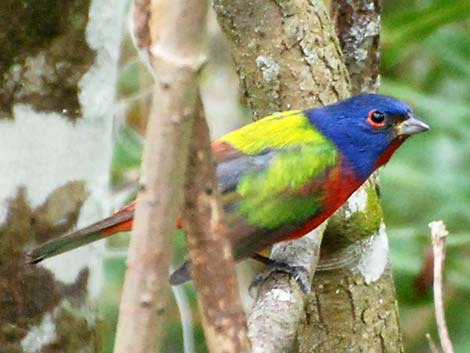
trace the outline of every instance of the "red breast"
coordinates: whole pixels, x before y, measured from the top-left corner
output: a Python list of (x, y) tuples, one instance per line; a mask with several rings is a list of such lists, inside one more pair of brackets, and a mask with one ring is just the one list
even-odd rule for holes
[(310, 219), (300, 228), (286, 236), (283, 240), (292, 240), (303, 236), (316, 228), (335, 212), (339, 208), (343, 205), (353, 192), (359, 188), (364, 181), (356, 177), (354, 172), (350, 167), (348, 162), (343, 157), (342, 160), (336, 167), (331, 170), (323, 187), (323, 198), (321, 201), (321, 212)]

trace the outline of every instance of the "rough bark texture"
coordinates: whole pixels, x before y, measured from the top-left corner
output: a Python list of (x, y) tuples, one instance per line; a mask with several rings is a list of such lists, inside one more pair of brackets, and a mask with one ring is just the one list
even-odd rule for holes
[[(0, 48), (0, 87), (0, 116), (13, 118), (13, 108), (15, 104), (24, 103), (31, 105), (36, 111), (49, 112), (61, 112), (71, 118), (77, 118), (81, 116), (81, 109), (78, 95), (79, 91), (78, 83), (93, 63), (96, 55), (86, 39), (86, 28), (91, 0), (39, 1), (28, 1), (6, 0), (0, 2), (0, 14), (4, 20), (0, 22)], [(48, 79), (43, 79), (42, 75), (47, 75)]]
[(332, 3), (333, 18), (351, 80), (353, 94), (358, 94), (362, 92), (377, 92), (380, 83), (379, 76), (379, 72), (380, 52), (379, 48), (380, 38), (380, 24), (381, 4), (381, 0), (334, 0)]
[(349, 94), (349, 88), (347, 71), (342, 60), (338, 43), (328, 14), (321, 1), (296, 0), (280, 1), (253, 0), (249, 1), (239, 0), (232, 1), (224, 0), (214, 0), (214, 6), (221, 26), (229, 41), (236, 66), (248, 105), (253, 111), (256, 117), (262, 117), (273, 112), (296, 108), (308, 108), (346, 98)]
[(100, 333), (95, 315), (95, 300), (102, 287), (102, 264), (99, 250), (104, 244), (95, 245), (46, 261), (40, 266), (26, 265), (23, 251), (35, 243), (40, 243), (69, 231), (75, 226), (92, 222), (109, 211), (107, 201), (109, 182), (109, 170), (112, 154), (112, 117), (123, 5), (122, 1), (99, 0), (85, 1), (7, 1), (0, 2), (0, 47), (0, 168), (2, 172), (0, 184), (0, 352), (94, 352), (99, 350)]
[(205, 27), (206, 9), (206, 1), (194, 0), (190, 1), (178, 0), (152, 0), (149, 27), (151, 41), (149, 49), (150, 58), (157, 81), (154, 89), (153, 100), (144, 151), (139, 193), (137, 200), (136, 212), (125, 280), (121, 302), (115, 352), (124, 353), (130, 352), (147, 353), (156, 351), (161, 333), (168, 293), (168, 274), (172, 251), (171, 242), (175, 227), (187, 159), (188, 149), (197, 92), (197, 75), (204, 61), (202, 42)]
[(198, 293), (207, 345), (211, 353), (221, 352), (228, 353), (250, 352), (245, 316), (239, 294), (234, 262), (229, 241), (224, 236), (224, 229), (223, 210), (217, 185), (210, 145), (209, 132), (201, 105), (199, 111), (195, 119), (191, 142), (185, 189), (184, 208), (184, 226), (187, 233), (189, 253), (191, 260), (191, 271), (193, 280)]
[[(239, 1), (217, 0), (214, 4), (222, 29), (228, 37), (236, 67), (240, 76), (248, 104), (256, 116), (261, 117), (272, 112), (298, 108), (304, 109), (323, 104), (327, 104), (349, 97), (349, 86), (347, 70), (343, 62), (332, 24), (322, 2), (301, 0), (285, 1)], [(249, 333), (254, 352), (279, 352), (288, 351), (293, 343), (298, 322), (303, 314), (304, 296), (295, 283), (286, 275), (272, 274), (259, 290), (256, 301), (249, 319)], [(319, 246), (321, 239), (317, 233), (310, 241), (312, 248), (304, 253), (305, 245), (304, 240), (287, 245), (281, 244), (277, 253), (282, 260), (294, 265), (302, 265), (313, 276), (318, 258), (315, 248)], [(298, 251), (308, 255), (301, 260)], [(294, 256), (285, 256), (286, 252)]]
[[(385, 231), (375, 178), (371, 178), (367, 184), (353, 195), (345, 206), (331, 218), (324, 236), (325, 241), (322, 250), (322, 256), (324, 263), (319, 266), (329, 270), (317, 273), (313, 281), (315, 297), (309, 296), (306, 308), (306, 321), (299, 328), (299, 344), (300, 352), (323, 352), (340, 351), (361, 352), (365, 351), (386, 352), (403, 352), (394, 284), (389, 266), (388, 242)], [(333, 3), (337, 31), (341, 41), (346, 63), (350, 71), (354, 93), (375, 92), (378, 87), (378, 74), (379, 68), (378, 39), (380, 24), (380, 4), (375, 1), (359, 1), (345, 2), (341, 0)]]
[(306, 315), (304, 321), (299, 327), (299, 351), (304, 353), (331, 352), (400, 352), (401, 343), (398, 319), (395, 302), (388, 299), (395, 297), (395, 291), (388, 281), (389, 267), (386, 272), (376, 281), (371, 284), (365, 281), (364, 276), (359, 272), (353, 273), (348, 270), (338, 270), (332, 275), (326, 272), (317, 272), (314, 282), (313, 295), (308, 296), (305, 309)]
[[(234, 60), (241, 78), (248, 104), (259, 117), (273, 111), (294, 108), (307, 108), (320, 104), (331, 103), (349, 96), (348, 74), (341, 57), (329, 17), (321, 1), (248, 1), (234, 1), (216, 0), (215, 7), (220, 22), (230, 42)], [(332, 221), (324, 237), (325, 246), (321, 251), (331, 258), (323, 265), (332, 269), (341, 267), (345, 269), (328, 271), (314, 278), (314, 295), (308, 296), (307, 303), (316, 300), (321, 305), (306, 305), (305, 318), (301, 325), (298, 346), (301, 352), (362, 351), (362, 347), (374, 347), (379, 352), (398, 352), (402, 350), (397, 317), (394, 288), (388, 268), (388, 245), (382, 220), (382, 214), (375, 187), (369, 186), (360, 189), (348, 202)], [(290, 296), (297, 304), (283, 306), (282, 300), (289, 296), (277, 296), (279, 304), (272, 309), (281, 307), (285, 309), (271, 325), (282, 326), (287, 322), (292, 325), (291, 317), (301, 317), (296, 311), (302, 303), (300, 296)], [(366, 58), (371, 58), (367, 65), (354, 63), (359, 56), (347, 53), (349, 68), (363, 67), (363, 76), (377, 72), (378, 56), (374, 53), (367, 53)], [(374, 86), (376, 77), (362, 82), (355, 78), (356, 92)], [(286, 281), (287, 276), (279, 276), (276, 280), (282, 287), (282, 293), (287, 293), (293, 289)], [(377, 26), (377, 22), (359, 21), (353, 29), (359, 33), (370, 33), (357, 26)], [(344, 283), (350, 295), (337, 296), (335, 284)], [(327, 304), (331, 316), (321, 314), (322, 302)], [(342, 332), (334, 331), (342, 325), (349, 326), (349, 330)], [(273, 286), (271, 292), (273, 297), (279, 287)], [(372, 41), (374, 45), (366, 46), (370, 50), (375, 49), (376, 42)], [(378, 305), (371, 305), (375, 299), (380, 300)], [(318, 317), (319, 321), (309, 320), (313, 317)], [(372, 2), (368, 5), (378, 10)], [(383, 297), (377, 298), (377, 292)], [(252, 323), (250, 319), (250, 336)]]

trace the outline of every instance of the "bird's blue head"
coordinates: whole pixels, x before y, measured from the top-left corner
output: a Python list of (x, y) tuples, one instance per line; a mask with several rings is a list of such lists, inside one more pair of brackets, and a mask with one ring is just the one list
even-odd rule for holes
[(374, 94), (363, 94), (339, 102), (335, 104), (309, 110), (306, 114), (313, 125), (334, 143), (349, 161), (359, 177), (364, 180), (377, 168), (387, 162), (393, 153), (408, 136), (429, 130), (429, 126), (414, 116), (410, 107), (398, 99), (386, 96)]

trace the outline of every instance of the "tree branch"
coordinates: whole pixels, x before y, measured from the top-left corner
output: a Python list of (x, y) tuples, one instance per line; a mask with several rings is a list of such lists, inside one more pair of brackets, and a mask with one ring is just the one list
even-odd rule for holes
[[(253, 348), (253, 352), (267, 353), (284, 352), (290, 351), (295, 341), (297, 334), (297, 326), (304, 313), (304, 294), (294, 280), (284, 273), (273, 273), (258, 289), (255, 301), (251, 309), (248, 321), (249, 335)], [(315, 272), (318, 261), (321, 242), (326, 223), (306, 236), (296, 241), (288, 241), (274, 245), (270, 258), (283, 263), (288, 263), (293, 266), (299, 266), (307, 270), (311, 281)]]
[[(348, 201), (329, 221), (322, 247), (322, 260), (320, 266), (328, 271), (319, 272), (314, 279), (314, 296), (309, 297), (306, 304), (307, 315), (310, 319), (307, 324), (301, 326), (299, 336), (300, 352), (312, 351), (309, 347), (315, 346), (314, 352), (328, 352), (332, 350), (356, 352), (371, 350), (378, 352), (399, 352), (403, 350), (399, 325), (395, 290), (388, 259), (388, 242), (375, 180), (373, 176), (367, 183), (352, 195)], [(378, 87), (379, 56), (378, 47), (381, 5), (375, 0), (355, 0), (347, 2), (338, 0), (333, 2), (337, 33), (341, 43), (345, 60), (350, 72), (354, 93), (369, 91), (375, 92)]]
[(304, 0), (275, 1), (259, 0), (252, 0), (249, 7), (245, 0), (215, 0), (214, 5), (221, 27), (228, 39), (232, 54), (248, 104), (258, 118), (279, 111), (294, 109), (306, 109), (325, 104), (329, 104), (349, 96), (349, 86), (347, 69), (342, 59), (339, 44), (334, 34), (334, 29), (322, 1)]
[(442, 350), (445, 353), (453, 353), (454, 349), (448, 333), (445, 317), (443, 299), (443, 291), (442, 287), (443, 279), (443, 270), (445, 258), (445, 242), (448, 235), (445, 225), (442, 221), (434, 221), (429, 224), (429, 226), (431, 233), (434, 258), (433, 277), (434, 277), (433, 282), (434, 302), (437, 326)]
[[(197, 80), (198, 72), (204, 61), (202, 42), (205, 27), (206, 5), (205, 1), (195, 0), (152, 0), (149, 26), (150, 30), (150, 59), (158, 81), (155, 86), (144, 152), (139, 192), (137, 202), (133, 233), (131, 238), (127, 269), (121, 302), (115, 349), (116, 353), (125, 353), (129, 352), (146, 353), (155, 352), (162, 329), (162, 320), (168, 296), (168, 270), (172, 252), (171, 241), (174, 232), (183, 182), (197, 92)], [(143, 28), (146, 24), (137, 24), (137, 28)]]
[[(276, 1), (254, 0), (248, 8), (243, 1), (216, 0), (215, 7), (221, 26), (228, 37), (247, 101), (257, 116), (293, 108), (310, 108), (319, 104), (327, 104), (349, 97), (348, 73), (344, 65), (328, 15), (321, 1)], [(299, 342), (301, 351), (322, 351), (321, 342), (342, 342), (342, 347), (357, 347), (354, 342), (360, 343), (360, 336), (362, 332), (373, 340), (373, 348), (402, 350), (397, 318), (394, 287), (388, 265), (388, 245), (382, 220), (382, 214), (375, 187), (370, 185), (353, 196), (323, 239), (329, 243), (327, 250), (336, 257), (334, 250), (346, 255), (339, 260), (350, 270), (332, 272), (315, 281), (319, 296), (307, 296), (306, 309), (308, 322), (303, 322), (301, 329), (303, 342)], [(357, 77), (366, 76), (363, 82), (356, 78), (354, 91), (358, 92), (376, 86), (379, 58), (377, 51), (379, 37), (372, 37), (371, 29), (377, 32), (380, 7), (372, 1), (355, 2), (372, 9), (376, 16), (364, 16), (366, 20), (344, 28), (356, 31), (360, 29), (357, 43), (361, 43), (358, 52), (350, 56), (345, 47), (348, 65), (355, 74), (358, 68), (363, 68)], [(298, 318), (303, 316), (295, 311), (303, 300), (287, 282), (287, 276), (278, 275), (275, 280), (283, 286), (271, 286), (270, 291), (276, 299), (275, 290), (288, 288), (287, 295), (278, 297), (279, 316), (288, 318), (295, 328)], [(339, 305), (353, 307), (354, 311), (335, 311), (337, 315), (326, 321), (319, 309)], [(254, 331), (252, 322), (263, 327), (263, 316), (253, 320), (249, 317), (250, 337)], [(278, 322), (269, 317), (265, 324), (274, 332)], [(385, 296), (380, 302), (372, 303), (364, 300), (375, 295)], [(296, 304), (282, 305), (282, 298), (288, 298)], [(371, 61), (357, 62), (361, 53)], [(351, 294), (338, 296), (336, 289), (344, 287), (345, 291), (340, 294)], [(259, 295), (264, 295), (265, 284), (260, 288)], [(363, 322), (364, 327), (354, 326), (354, 322)], [(372, 315), (385, 315), (382, 321)], [(349, 16), (345, 20), (350, 22), (352, 13), (344, 12)], [(371, 327), (371, 331), (360, 331), (366, 326)], [(383, 329), (377, 332), (375, 324)], [(353, 37), (351, 32), (343, 38)], [(342, 331), (341, 327), (354, 330)], [(285, 337), (287, 341), (292, 342), (291, 337)], [(253, 343), (253, 351), (259, 346)], [(319, 338), (320, 330), (324, 335)], [(366, 310), (372, 306), (375, 310)], [(307, 328), (313, 332), (306, 333)]]
[[(214, 6), (221, 26), (229, 40), (234, 60), (241, 79), (247, 101), (257, 117), (261, 117), (269, 113), (296, 108), (310, 108), (317, 105), (331, 103), (349, 96), (348, 74), (342, 60), (338, 42), (332, 34), (334, 29), (322, 2), (302, 0), (280, 1), (253, 0), (248, 7), (243, 0), (216, 0)], [(295, 281), (290, 280), (289, 276), (282, 274), (272, 274), (259, 288), (256, 300), (249, 317), (248, 323), (253, 352), (277, 352), (288, 351), (294, 342), (299, 321), (303, 314), (305, 296), (299, 289)], [(318, 252), (323, 228), (298, 241), (280, 244), (274, 248), (272, 257), (293, 265), (301, 265), (309, 271), (309, 276), (313, 277), (318, 259)]]
[(199, 111), (195, 118), (190, 148), (189, 161), (185, 186), (184, 213), (185, 227), (187, 234), (192, 276), (197, 290), (203, 321), (203, 325), (209, 352), (240, 353), (249, 352), (250, 348), (247, 333), (245, 316), (239, 294), (238, 285), (230, 243), (225, 236), (225, 228), (221, 203), (209, 141), (209, 131), (205, 120), (201, 102), (199, 102)]

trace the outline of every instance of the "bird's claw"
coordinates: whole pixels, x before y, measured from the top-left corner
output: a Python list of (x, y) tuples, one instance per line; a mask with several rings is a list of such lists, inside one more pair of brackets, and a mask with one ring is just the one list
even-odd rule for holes
[(284, 263), (272, 261), (274, 262), (264, 271), (256, 276), (250, 286), (249, 290), (250, 296), (255, 297), (257, 291), (260, 285), (274, 273), (279, 272), (286, 273), (290, 275), (297, 283), (302, 291), (306, 294), (311, 293), (311, 285), (308, 272), (304, 267), (300, 266), (295, 266)]

